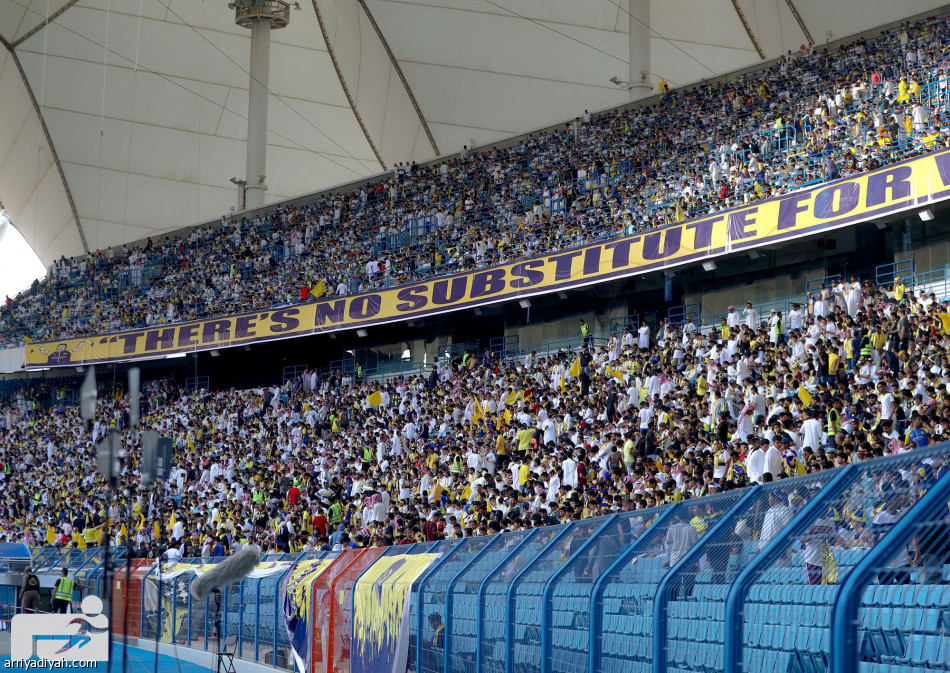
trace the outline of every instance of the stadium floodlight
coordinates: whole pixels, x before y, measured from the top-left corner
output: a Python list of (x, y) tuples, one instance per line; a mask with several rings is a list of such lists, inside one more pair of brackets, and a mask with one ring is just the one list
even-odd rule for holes
[(626, 87), (629, 83), (628, 81), (624, 80), (617, 76), (612, 76), (608, 81), (613, 84), (619, 87)]
[(753, 250), (750, 250), (748, 254), (750, 259), (754, 260), (758, 259), (760, 255), (757, 251)]
[(220, 355), (220, 351), (216, 349), (215, 350), (211, 350), (210, 353), (211, 357), (217, 357)]
[(879, 230), (883, 230), (886, 228), (887, 224), (886, 222), (881, 220), (882, 221), (875, 221), (874, 223), (877, 229)]
[(528, 299), (523, 299), (519, 301), (519, 304), (522, 309), (523, 308), (527, 309), (531, 307), (531, 301)]
[(918, 212), (919, 217), (923, 221), (931, 221), (934, 219), (934, 215), (933, 211), (929, 208), (925, 208)]
[(715, 262), (711, 260), (702, 263), (703, 270), (710, 272), (716, 270), (717, 266)]
[(187, 353), (172, 353), (165, 356), (165, 359), (174, 359), (183, 358), (187, 356)]
[(368, 332), (364, 329), (358, 329), (357, 332), (357, 336), (363, 338), (367, 337), (368, 336)]
[(563, 302), (563, 300), (567, 300), (568, 296), (566, 292), (562, 291), (558, 293), (559, 300), (560, 298)]

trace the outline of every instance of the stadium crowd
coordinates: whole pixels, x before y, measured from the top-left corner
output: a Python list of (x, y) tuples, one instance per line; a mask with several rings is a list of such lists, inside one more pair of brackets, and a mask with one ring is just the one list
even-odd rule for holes
[[(705, 334), (689, 323), (617, 334), (593, 348), (541, 358), (502, 362), (486, 351), (437, 362), (425, 376), (372, 382), (309, 371), (279, 387), (187, 394), (165, 380), (145, 385), (142, 426), (172, 437), (177, 451), (168, 480), (144, 489), (137, 468), (140, 455), (135, 432), (128, 428), (128, 400), (122, 393), (100, 396), (97, 422), (87, 430), (73, 405), (38, 412), (29, 404), (9, 404), (0, 415), (0, 509), (0, 540), (69, 545), (128, 544), (142, 557), (213, 557), (253, 544), (268, 552), (388, 545), (495, 533), (660, 505), (914, 450), (950, 438), (950, 396), (947, 389), (950, 304), (908, 290), (899, 279), (889, 291), (853, 279), (827, 289), (787, 315), (731, 310), (719, 328)], [(894, 521), (896, 505), (883, 507), (886, 493), (926, 489), (949, 468), (939, 459), (922, 459), (916, 469), (883, 475), (863, 486), (851, 508), (835, 512), (829, 544), (844, 549), (863, 543), (862, 529)], [(121, 429), (130, 452), (109, 512), (94, 458), (94, 443), (111, 427)], [(794, 504), (776, 502), (771, 522), (790, 520)], [(927, 551), (950, 563), (949, 538)]]
[(581, 117), (555, 131), (528, 136), (510, 147), (470, 152), (431, 165), (399, 164), (388, 177), (350, 191), (325, 195), (304, 207), (278, 207), (258, 219), (223, 218), (219, 226), (200, 226), (187, 235), (53, 263), (47, 279), (5, 303), (0, 312), (0, 344), (6, 345), (142, 327), (263, 308), (411, 282), (430, 275), (492, 265), (654, 227), (864, 171), (948, 145), (950, 119), (947, 115), (948, 18), (939, 16), (830, 50), (805, 47), (782, 58), (779, 64), (723, 81), (671, 92), (663, 82), (661, 100), (651, 105)]

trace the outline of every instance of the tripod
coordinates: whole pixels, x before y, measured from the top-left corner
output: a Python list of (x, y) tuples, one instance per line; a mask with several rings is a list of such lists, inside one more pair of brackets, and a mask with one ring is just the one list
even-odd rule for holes
[[(221, 604), (222, 598), (220, 589), (213, 589), (215, 617), (214, 616), (215, 631), (215, 635), (217, 643), (216, 662), (215, 673), (236, 673), (233, 661), (234, 653), (233, 646), (236, 645), (236, 636), (232, 634), (228, 636), (228, 643), (222, 642)], [(234, 643), (231, 642), (233, 636)]]

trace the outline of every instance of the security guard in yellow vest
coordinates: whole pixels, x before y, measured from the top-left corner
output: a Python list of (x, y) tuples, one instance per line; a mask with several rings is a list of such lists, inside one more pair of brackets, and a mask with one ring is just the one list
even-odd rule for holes
[(584, 320), (580, 318), (580, 331), (584, 347), (593, 347), (593, 336), (590, 328)]
[(76, 588), (89, 590), (89, 586), (80, 584), (69, 578), (67, 569), (63, 567), (61, 576), (54, 586), (51, 608), (52, 612), (65, 614), (67, 609), (73, 601), (73, 595)]

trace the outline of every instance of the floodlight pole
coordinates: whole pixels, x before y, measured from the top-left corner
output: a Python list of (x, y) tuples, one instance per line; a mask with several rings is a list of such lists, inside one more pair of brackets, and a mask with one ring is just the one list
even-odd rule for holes
[(629, 71), (628, 80), (631, 100), (636, 100), (651, 95), (653, 88), (650, 80), (651, 56), (651, 41), (650, 18), (651, 4), (650, 0), (629, 0)]
[(264, 205), (267, 188), (266, 183), (267, 120), (268, 114), (270, 38), (272, 29), (281, 29), (289, 23), (290, 5), (283, 0), (233, 0), (236, 24), (251, 30), (250, 76), (249, 85), (245, 197), (245, 208), (249, 210), (258, 208)]

